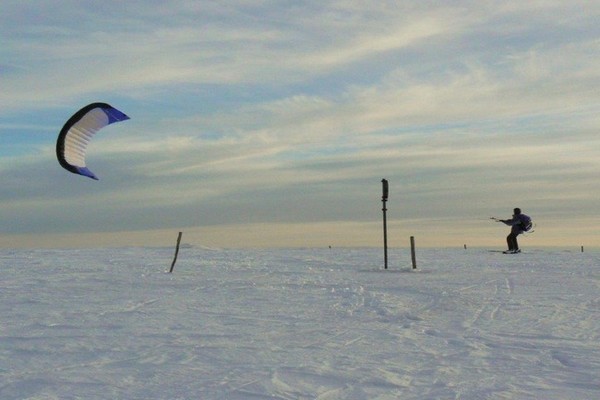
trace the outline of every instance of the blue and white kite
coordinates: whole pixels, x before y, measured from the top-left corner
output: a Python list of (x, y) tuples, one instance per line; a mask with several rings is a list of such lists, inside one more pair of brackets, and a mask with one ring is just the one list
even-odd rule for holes
[(95, 133), (107, 125), (129, 119), (129, 117), (120, 111), (105, 103), (93, 103), (84, 107), (75, 113), (64, 125), (58, 137), (56, 147), (56, 152), (58, 160), (61, 166), (67, 170), (73, 173), (89, 177), (98, 181), (98, 177), (90, 170), (86, 167), (85, 158), (87, 146)]

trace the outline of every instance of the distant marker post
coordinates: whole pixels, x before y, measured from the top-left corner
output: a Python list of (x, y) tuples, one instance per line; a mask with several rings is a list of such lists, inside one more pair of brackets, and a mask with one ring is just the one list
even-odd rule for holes
[(175, 254), (170, 268), (169, 273), (172, 273), (176, 262), (179, 250), (182, 234), (182, 232), (179, 232), (176, 247)]
[(387, 238), (387, 229), (386, 210), (387, 212), (386, 204), (388, 197), (389, 192), (388, 183), (387, 179), (382, 179), (382, 201), (383, 205), (382, 209), (383, 213), (383, 224), (384, 246), (384, 268), (387, 269), (388, 267)]
[(412, 268), (415, 269), (417, 268), (416, 259), (415, 243), (415, 239), (414, 236), (411, 236), (410, 238), (411, 254)]

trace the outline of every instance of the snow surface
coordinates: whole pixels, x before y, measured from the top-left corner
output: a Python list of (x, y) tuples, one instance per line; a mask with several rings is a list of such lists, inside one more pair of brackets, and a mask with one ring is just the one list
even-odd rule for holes
[(68, 250), (0, 250), (0, 399), (507, 399), (600, 399), (600, 253), (538, 249), (515, 255), (505, 255), (481, 249), (425, 249), (417, 251), (418, 270), (411, 270), (409, 250), (390, 250), (390, 269), (384, 271), (381, 249), (214, 250), (182, 247), (173, 275), (168, 273), (175, 248), (135, 248)]

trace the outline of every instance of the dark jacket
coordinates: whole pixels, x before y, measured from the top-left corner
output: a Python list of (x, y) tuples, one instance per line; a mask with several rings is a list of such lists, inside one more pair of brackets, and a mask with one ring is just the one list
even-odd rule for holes
[(513, 227), (512, 231), (517, 231), (520, 233), (529, 230), (531, 226), (531, 218), (524, 214), (515, 214), (512, 219), (506, 220), (500, 220), (505, 224)]

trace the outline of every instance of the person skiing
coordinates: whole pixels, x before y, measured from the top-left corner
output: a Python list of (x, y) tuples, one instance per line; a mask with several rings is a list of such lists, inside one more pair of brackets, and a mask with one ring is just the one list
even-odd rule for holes
[(494, 218), (497, 222), (501, 222), (511, 227), (511, 231), (507, 238), (508, 250), (503, 253), (507, 254), (513, 254), (520, 253), (519, 244), (518, 246), (517, 236), (522, 233), (527, 231), (531, 228), (532, 224), (530, 217), (522, 213), (520, 208), (515, 208), (513, 211), (513, 215), (511, 219), (500, 219)]

